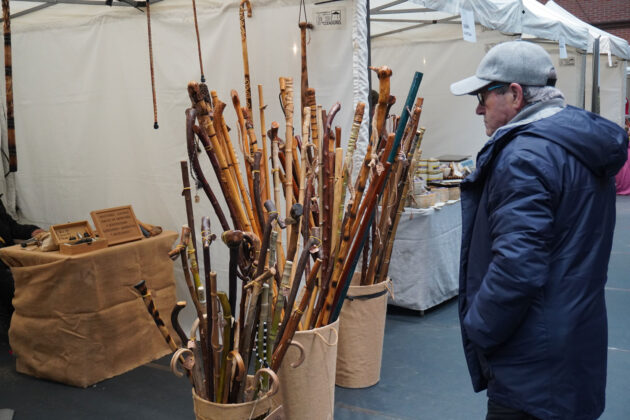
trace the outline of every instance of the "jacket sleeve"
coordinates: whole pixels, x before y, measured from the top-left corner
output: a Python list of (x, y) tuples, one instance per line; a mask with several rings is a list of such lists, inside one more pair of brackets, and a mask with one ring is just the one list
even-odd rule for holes
[(0, 222), (10, 231), (12, 239), (29, 239), (33, 231), (39, 229), (39, 227), (34, 225), (22, 224), (15, 221), (7, 212), (3, 204), (0, 200)]
[(462, 322), (470, 340), (486, 352), (490, 352), (496, 346), (506, 341), (516, 330), (524, 318), (533, 298), (547, 282), (551, 238), (554, 219), (553, 200), (555, 187), (551, 184), (559, 177), (553, 174), (557, 171), (550, 162), (549, 154), (543, 151), (516, 149), (503, 151), (488, 181), (488, 221), (490, 238), (492, 246), (492, 258), (479, 290), (470, 304)]

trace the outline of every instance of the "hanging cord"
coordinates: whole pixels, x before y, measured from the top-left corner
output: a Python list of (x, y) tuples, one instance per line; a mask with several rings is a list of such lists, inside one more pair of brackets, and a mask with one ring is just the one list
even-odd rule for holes
[(201, 78), (200, 76), (201, 83), (205, 83), (205, 79), (203, 67), (201, 48), (200, 44), (200, 40), (197, 17), (196, 6), (195, 0), (192, 0), (192, 4), (194, 17), (194, 23), (197, 41), (198, 46), (198, 50), (199, 62), (200, 66)]
[(150, 0), (146, 0), (146, 12), (147, 18), (148, 38), (149, 52), (150, 64), (150, 69), (152, 92), (153, 101), (154, 121), (154, 130), (159, 128), (157, 120), (157, 113), (156, 94), (155, 90), (154, 69), (153, 61), (152, 40), (151, 34), (150, 11)]
[(302, 17), (302, 11), (304, 11), (304, 22), (308, 23), (306, 9), (305, 0), (301, 0), (300, 3), (299, 11), (298, 22), (300, 22)]

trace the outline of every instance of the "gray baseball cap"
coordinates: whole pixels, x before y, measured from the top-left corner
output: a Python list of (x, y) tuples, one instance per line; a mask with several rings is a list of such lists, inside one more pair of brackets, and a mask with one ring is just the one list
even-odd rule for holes
[(491, 48), (480, 62), (475, 75), (454, 83), (450, 87), (451, 92), (455, 95), (473, 94), (494, 82), (516, 83), (529, 86), (554, 86), (557, 78), (555, 69), (550, 56), (541, 46), (527, 41), (518, 40), (501, 43)]

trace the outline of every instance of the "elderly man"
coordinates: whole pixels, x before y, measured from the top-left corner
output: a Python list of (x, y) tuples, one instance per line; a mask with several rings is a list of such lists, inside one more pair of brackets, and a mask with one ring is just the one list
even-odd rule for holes
[(479, 65), (475, 75), (451, 85), (451, 92), (456, 95), (472, 94), (479, 98), (475, 113), (482, 115), (489, 139), (477, 156), (477, 168), (462, 184), (463, 231), (461, 253), (459, 310), (464, 349), (475, 392), (488, 389), (488, 419), (596, 419), (604, 411), (607, 355), (607, 320), (604, 291), (615, 222), (615, 175), (625, 162), (628, 138), (622, 128), (599, 116), (565, 104), (563, 94), (555, 87), (556, 73), (550, 57), (541, 46), (523, 41), (513, 41), (500, 44), (490, 49)]

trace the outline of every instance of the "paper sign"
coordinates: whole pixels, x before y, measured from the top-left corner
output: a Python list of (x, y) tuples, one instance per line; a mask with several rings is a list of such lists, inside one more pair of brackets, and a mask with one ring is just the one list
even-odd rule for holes
[(462, 24), (463, 38), (466, 41), (474, 43), (476, 42), (476, 30), (475, 25), (474, 14), (472, 10), (461, 8), (460, 11)]
[(340, 6), (334, 7), (327, 6), (329, 7), (319, 7), (314, 9), (314, 22), (317, 29), (344, 29), (346, 26), (346, 9)]
[(124, 206), (100, 210), (92, 211), (91, 216), (96, 227), (101, 237), (108, 239), (110, 245), (138, 240), (144, 238), (138, 225), (132, 208), (129, 204), (128, 206)]
[(568, 58), (565, 41), (564, 38), (560, 37), (559, 42), (559, 58), (562, 59)]

